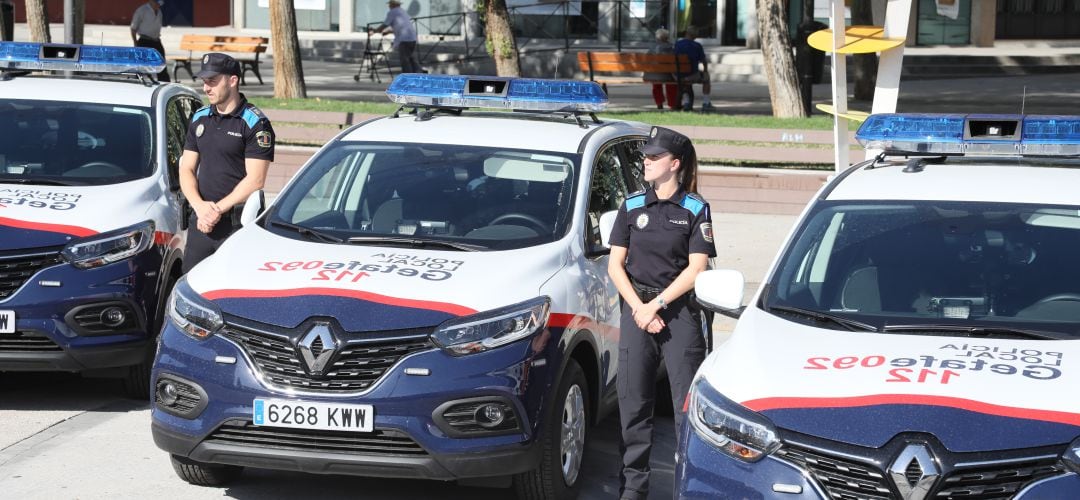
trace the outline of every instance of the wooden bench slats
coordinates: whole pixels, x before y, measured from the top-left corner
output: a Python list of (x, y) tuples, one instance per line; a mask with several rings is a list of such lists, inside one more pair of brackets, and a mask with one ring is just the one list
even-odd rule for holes
[(259, 69), (259, 55), (266, 52), (269, 39), (265, 37), (237, 36), (224, 36), (200, 34), (184, 34), (181, 39), (180, 49), (188, 51), (187, 56), (177, 55), (171, 55), (166, 58), (175, 62), (172, 79), (177, 80), (179, 69), (183, 68), (195, 79), (191, 62), (201, 59), (201, 54), (196, 55), (196, 52), (229, 52), (239, 54), (254, 54), (250, 57), (238, 57), (237, 61), (241, 63), (241, 84), (244, 84), (244, 75), (249, 71), (253, 72), (258, 79), (259, 83), (263, 83)]

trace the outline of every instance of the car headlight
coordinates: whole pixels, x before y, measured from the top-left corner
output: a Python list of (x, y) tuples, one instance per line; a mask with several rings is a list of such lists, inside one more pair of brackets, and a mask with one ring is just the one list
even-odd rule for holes
[(550, 298), (543, 296), (525, 302), (478, 314), (450, 320), (439, 326), (431, 337), (436, 344), (456, 356), (482, 352), (529, 337), (546, 326), (549, 316)]
[(177, 282), (169, 298), (168, 307), (169, 318), (178, 328), (191, 337), (198, 340), (205, 340), (221, 329), (224, 324), (223, 318), (219, 308), (210, 301), (197, 294), (187, 283), (186, 276)]
[(154, 240), (155, 225), (153, 221), (146, 221), (129, 227), (97, 235), (92, 238), (76, 241), (69, 244), (62, 250), (61, 255), (68, 262), (80, 269), (90, 269), (113, 263), (133, 256), (150, 248)]
[(1080, 436), (1068, 445), (1062, 456), (1062, 461), (1073, 471), (1080, 474)]
[(725, 454), (746, 462), (754, 462), (777, 449), (781, 444), (774, 427), (766, 418), (724, 397), (703, 378), (699, 378), (694, 384), (690, 394), (689, 421), (696, 434), (716, 447)]

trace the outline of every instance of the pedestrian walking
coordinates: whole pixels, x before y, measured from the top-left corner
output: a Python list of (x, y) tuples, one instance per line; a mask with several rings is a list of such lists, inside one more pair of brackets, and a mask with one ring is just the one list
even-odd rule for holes
[(13, 0), (0, 0), (0, 41), (13, 41), (14, 37), (14, 26), (15, 8)]
[(705, 269), (709, 258), (716, 255), (708, 203), (695, 193), (697, 162), (695, 150), (688, 137), (669, 129), (654, 126), (644, 147), (644, 179), (649, 186), (646, 190), (630, 195), (618, 212), (610, 240), (609, 273), (622, 298), (622, 315), (620, 324), (618, 393), (623, 455), (620, 498), (624, 500), (644, 500), (648, 496), (656, 381), (660, 362), (666, 367), (675, 411), (675, 425), (678, 430), (684, 417), (682, 406), (696, 371), (706, 356), (706, 344), (701, 327), (701, 311), (696, 308), (690, 294), (698, 274)]
[(270, 162), (274, 159), (275, 135), (269, 119), (238, 90), (241, 72), (240, 63), (225, 53), (208, 53), (203, 56), (201, 69), (195, 76), (203, 80), (203, 89), (210, 104), (196, 111), (188, 128), (179, 170), (182, 191), (193, 212), (189, 218), (184, 264), (184, 273), (216, 251), (228, 236), (240, 228), (239, 218), (242, 207), (250, 195), (263, 187)]
[[(136, 47), (145, 47), (155, 49), (165, 61), (165, 51), (160, 39), (163, 22), (162, 6), (165, 0), (148, 0), (136, 8), (133, 14), (130, 29), (133, 42)], [(157, 75), (158, 81), (169, 83), (170, 79), (167, 67)]]
[[(681, 104), (679, 100), (678, 87), (676, 83), (659, 83), (662, 82), (672, 82), (674, 76), (669, 73), (645, 73), (643, 77), (644, 81), (652, 81), (652, 93), (654, 101), (658, 109), (663, 109), (666, 94), (666, 100), (670, 109), (677, 110), (681, 108)], [(649, 50), (649, 54), (674, 54), (674, 46), (670, 41), (670, 33), (667, 29), (661, 28), (655, 34), (657, 43)]]
[(698, 30), (695, 26), (688, 26), (685, 32), (684, 38), (678, 40), (674, 46), (674, 54), (684, 54), (688, 56), (690, 64), (690, 70), (681, 74), (682, 88), (682, 108), (686, 111), (692, 110), (694, 100), (693, 83), (700, 83), (702, 87), (702, 111), (707, 111), (715, 109), (710, 101), (711, 84), (707, 58), (702, 45), (696, 41)]
[(402, 68), (401, 73), (418, 73), (422, 72), (417, 52), (417, 33), (411, 18), (402, 8), (400, 0), (389, 0), (387, 4), (389, 9), (385, 20), (377, 28), (369, 29), (369, 34), (376, 31), (382, 34), (391, 32), (395, 35), (392, 46), (398, 53)]

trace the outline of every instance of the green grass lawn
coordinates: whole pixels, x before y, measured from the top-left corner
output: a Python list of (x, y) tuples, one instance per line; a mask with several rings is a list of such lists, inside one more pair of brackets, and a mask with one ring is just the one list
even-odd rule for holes
[[(663, 112), (632, 112), (614, 111), (599, 114), (603, 118), (637, 121), (661, 126), (682, 125), (724, 127), (763, 128), (809, 130), (831, 130), (833, 121), (831, 117), (818, 115), (807, 118), (791, 119), (783, 119), (760, 115), (731, 115), (716, 113), (687, 113), (667, 111)], [(260, 108), (323, 111), (351, 112), (361, 114), (382, 114), (387, 115), (395, 111), (398, 106), (392, 103), (347, 101), (315, 98), (303, 99), (279, 99), (259, 97), (252, 97), (248, 100)], [(853, 130), (857, 129), (857, 123), (852, 123), (849, 128)]]

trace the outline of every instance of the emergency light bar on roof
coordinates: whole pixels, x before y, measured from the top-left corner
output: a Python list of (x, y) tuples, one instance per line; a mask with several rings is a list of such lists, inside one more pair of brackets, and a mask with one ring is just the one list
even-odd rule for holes
[(595, 112), (604, 110), (609, 100), (597, 83), (584, 81), (443, 75), (405, 73), (397, 75), (386, 92), (392, 101), (403, 105), (457, 108), (491, 108), (530, 111), (571, 112)]
[(153, 48), (54, 44), (18, 42), (0, 42), (0, 68), (16, 70), (49, 70), (103, 73), (120, 73), (157, 74), (165, 68), (165, 62), (162, 56)]
[(1080, 116), (1020, 115), (905, 114), (876, 114), (869, 117), (859, 128), (855, 138), (867, 149), (879, 149), (889, 153), (957, 154), (1058, 156), (1080, 156)]

